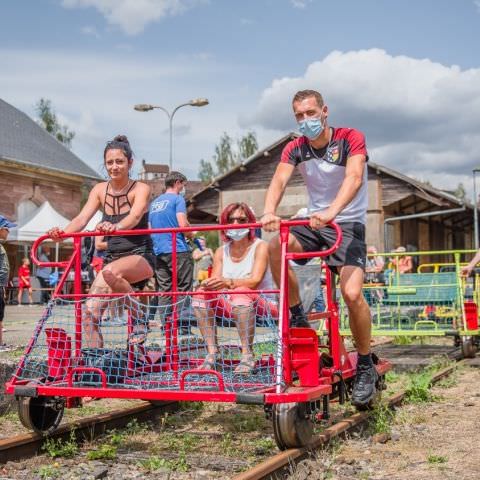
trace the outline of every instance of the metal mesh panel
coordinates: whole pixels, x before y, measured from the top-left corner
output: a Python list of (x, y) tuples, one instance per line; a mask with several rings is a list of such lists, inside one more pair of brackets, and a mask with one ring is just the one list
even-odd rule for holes
[[(464, 321), (463, 302), (468, 292), (463, 286), (459, 272), (461, 263), (458, 255), (415, 254), (414, 252), (406, 254), (412, 257), (413, 272), (401, 273), (395, 268), (399, 256), (395, 254), (379, 254), (386, 257), (386, 268), (373, 282), (364, 284), (363, 293), (370, 307), (372, 318), (372, 333), (378, 335), (440, 335), (463, 328)], [(345, 334), (348, 329), (348, 310), (341, 300), (341, 324)]]
[[(63, 386), (70, 382), (74, 386), (101, 386), (104, 378), (109, 388), (180, 390), (181, 383), (184, 390), (219, 390), (219, 382), (223, 381), (225, 391), (248, 392), (275, 386), (276, 376), (276, 359), (278, 344), (278, 310), (276, 299), (257, 295), (243, 306), (238, 299), (239, 295), (220, 294), (215, 297), (201, 300), (178, 296), (175, 304), (157, 305), (129, 296), (70, 301), (57, 298), (51, 302), (37, 326), (30, 351), (25, 355), (17, 378), (45, 384)], [(216, 333), (216, 357), (210, 371), (198, 371), (207, 356), (207, 344), (200, 328), (203, 321), (213, 325)], [(248, 368), (239, 368), (242, 358), (242, 333), (245, 353), (252, 353), (254, 361)], [(96, 331), (100, 333), (100, 338), (91, 335), (92, 311), (99, 313)], [(75, 310), (81, 308), (81, 320), (77, 323)], [(245, 337), (245, 331), (251, 336)]]

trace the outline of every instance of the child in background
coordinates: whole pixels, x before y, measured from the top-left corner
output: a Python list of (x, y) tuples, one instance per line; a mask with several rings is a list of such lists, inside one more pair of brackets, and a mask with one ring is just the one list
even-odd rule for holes
[(32, 290), (30, 278), (30, 263), (28, 258), (23, 258), (22, 262), (22, 266), (19, 267), (18, 274), (19, 285), (18, 286), (18, 306), (20, 307), (22, 303), (23, 290), (28, 289), (29, 304), (32, 306)]

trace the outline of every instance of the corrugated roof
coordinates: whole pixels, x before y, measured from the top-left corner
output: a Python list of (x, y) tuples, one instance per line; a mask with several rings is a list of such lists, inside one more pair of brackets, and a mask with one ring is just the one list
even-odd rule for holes
[(91, 168), (72, 152), (46, 131), (28, 116), (0, 98), (0, 159), (12, 161), (27, 165), (39, 167), (55, 171), (96, 179), (100, 179), (100, 175)]

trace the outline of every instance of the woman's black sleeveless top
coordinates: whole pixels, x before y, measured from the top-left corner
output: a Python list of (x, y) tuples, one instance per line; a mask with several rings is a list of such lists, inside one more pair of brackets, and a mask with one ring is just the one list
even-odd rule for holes
[[(107, 236), (107, 247), (106, 254), (114, 258), (123, 254), (140, 254), (152, 251), (152, 241), (150, 235), (140, 235), (120, 236)], [(107, 183), (104, 202), (104, 209), (102, 221), (107, 221), (113, 224), (118, 223), (128, 215), (132, 206), (128, 198), (128, 194), (137, 183), (135, 180), (125, 194), (115, 195), (108, 192), (110, 184)], [(134, 227), (130, 229), (134, 230), (148, 229), (148, 212), (145, 212), (139, 223)], [(128, 211), (123, 213), (118, 213), (127, 205), (130, 207)], [(114, 214), (106, 214), (105, 209), (107, 205)]]

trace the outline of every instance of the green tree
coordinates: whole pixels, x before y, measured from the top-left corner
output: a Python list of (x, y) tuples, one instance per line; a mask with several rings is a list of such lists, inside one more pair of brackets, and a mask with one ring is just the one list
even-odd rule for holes
[(68, 126), (60, 124), (53, 108), (50, 100), (41, 98), (35, 106), (38, 118), (43, 128), (68, 148), (71, 148), (72, 141), (76, 134), (68, 128)]
[(220, 139), (219, 143), (215, 147), (215, 153), (210, 161), (202, 159), (200, 162), (199, 179), (206, 183), (210, 182), (216, 176), (221, 175), (227, 172), (236, 165), (253, 155), (258, 149), (258, 144), (255, 132), (249, 132), (245, 135), (236, 141), (236, 148), (234, 148), (233, 140), (225, 131)]
[(237, 156), (239, 163), (245, 160), (251, 156), (258, 151), (258, 143), (255, 132), (249, 132), (244, 136), (238, 141), (237, 140), (238, 152)]
[(461, 200), (464, 200), (466, 196), (466, 191), (464, 186), (463, 183), (459, 183), (456, 189), (453, 193), (453, 195)]
[(201, 159), (200, 162), (199, 178), (202, 182), (206, 183), (210, 183), (211, 179), (215, 177), (214, 170), (212, 164), (208, 161), (203, 160), (205, 159)]

